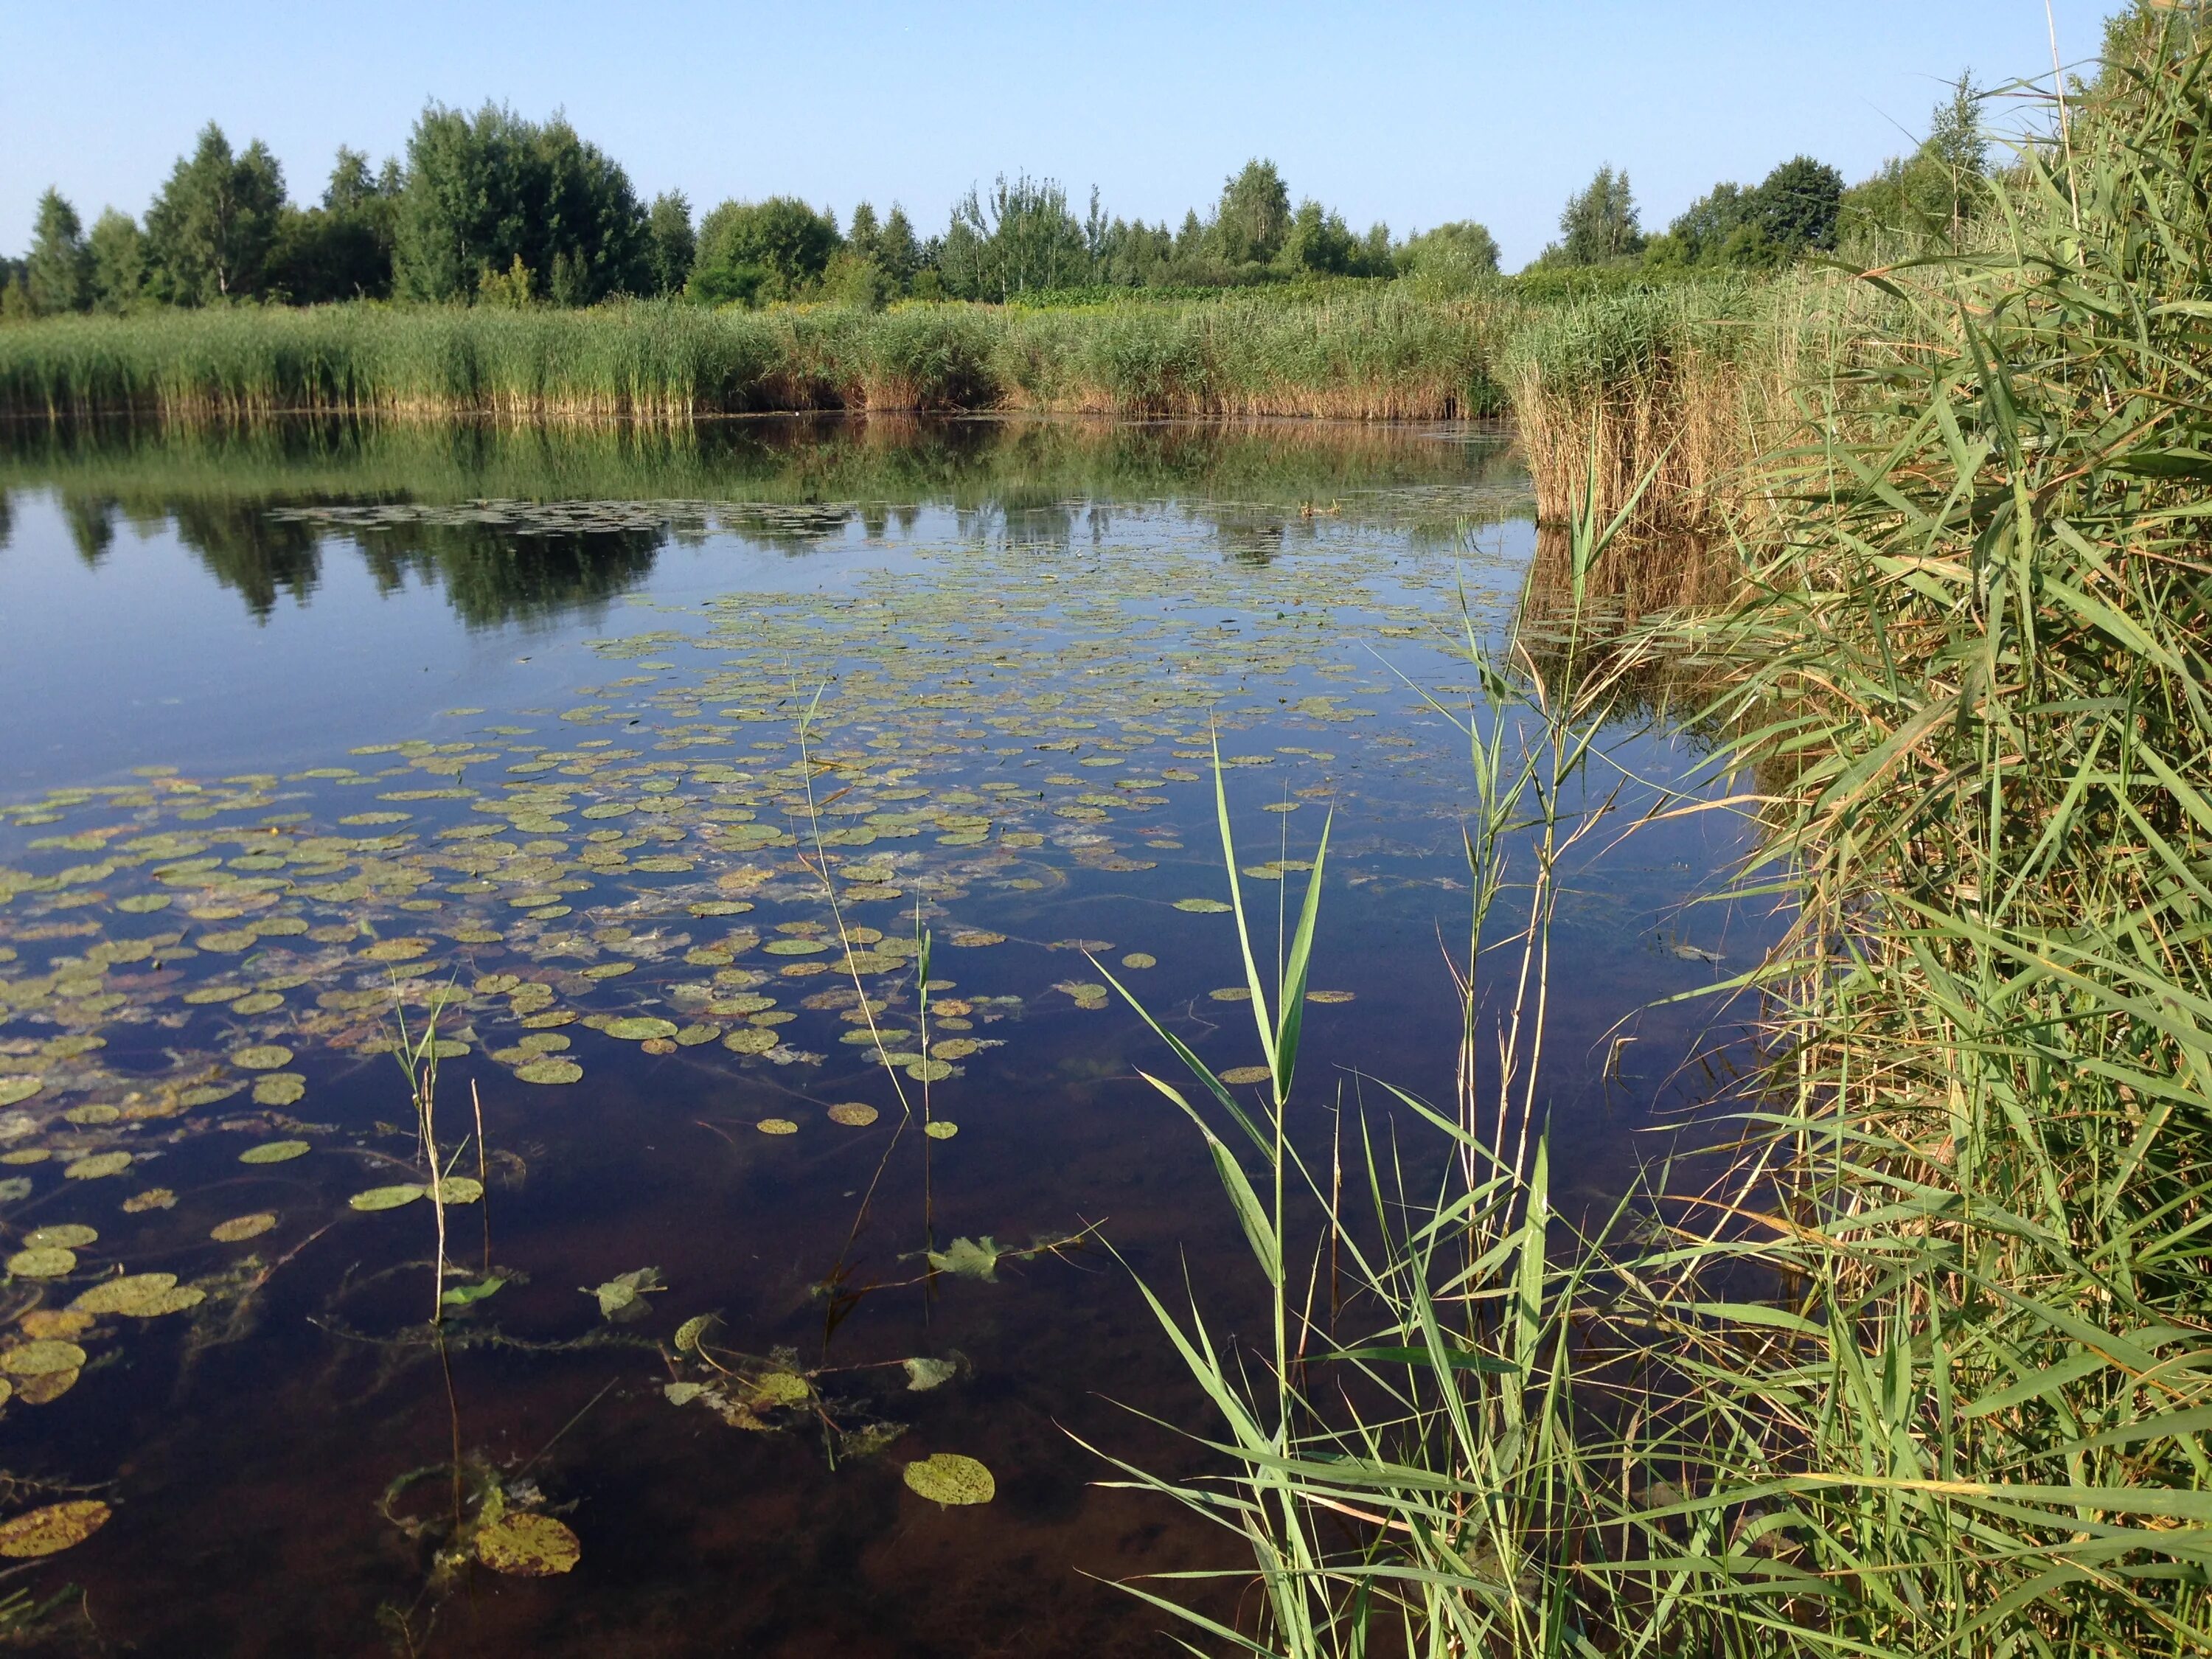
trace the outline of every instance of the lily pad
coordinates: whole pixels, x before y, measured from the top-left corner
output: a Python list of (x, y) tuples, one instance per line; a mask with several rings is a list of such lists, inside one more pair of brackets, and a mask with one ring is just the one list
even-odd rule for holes
[(75, 1180), (92, 1180), (119, 1174), (131, 1166), (134, 1158), (129, 1152), (118, 1151), (92, 1155), (75, 1160), (64, 1170), (64, 1177)]
[(273, 1229), (277, 1224), (277, 1216), (271, 1212), (258, 1212), (232, 1218), (219, 1224), (210, 1230), (209, 1237), (217, 1243), (231, 1243), (244, 1242), (258, 1237)]
[(771, 1117), (759, 1121), (756, 1126), (759, 1132), (772, 1136), (784, 1136), (796, 1133), (798, 1126), (794, 1121), (779, 1117)]
[(933, 1139), (945, 1140), (956, 1137), (959, 1132), (957, 1124), (947, 1120), (937, 1119), (925, 1126), (925, 1133)]
[(155, 1187), (136, 1194), (124, 1202), (120, 1208), (126, 1213), (142, 1213), (151, 1210), (173, 1208), (178, 1200), (173, 1189)]
[(395, 1209), (419, 1200), (425, 1195), (426, 1188), (419, 1184), (400, 1183), (368, 1189), (353, 1195), (349, 1200), (349, 1207), (358, 1212), (373, 1212)]
[(580, 1543), (574, 1531), (556, 1517), (535, 1513), (510, 1511), (477, 1529), (473, 1547), (479, 1561), (497, 1572), (522, 1577), (549, 1577), (569, 1572), (580, 1559)]
[(56, 1309), (34, 1309), (24, 1314), (17, 1323), (26, 1336), (39, 1339), (73, 1339), (93, 1327), (95, 1322), (94, 1316), (81, 1310)]
[(283, 1107), (297, 1103), (306, 1093), (306, 1079), (297, 1073), (276, 1073), (256, 1079), (252, 1097), (258, 1105)]
[(707, 1314), (692, 1316), (679, 1326), (673, 1339), (674, 1346), (678, 1352), (696, 1352), (703, 1335), (717, 1321), (717, 1315)]
[(1147, 969), (1158, 966), (1158, 958), (1147, 952), (1130, 952), (1122, 957), (1121, 963), (1124, 967), (1133, 969)]
[(42, 1406), (61, 1397), (76, 1386), (82, 1374), (79, 1369), (66, 1369), (23, 1379), (14, 1386), (12, 1397), (27, 1406)]
[(258, 1144), (240, 1153), (237, 1161), (250, 1164), (271, 1164), (291, 1160), (305, 1155), (312, 1150), (310, 1143), (297, 1139), (287, 1139)]
[(749, 1026), (732, 1032), (723, 1038), (723, 1046), (731, 1052), (744, 1054), (763, 1054), (780, 1045), (781, 1039), (775, 1030)]
[(827, 943), (820, 939), (800, 938), (772, 939), (762, 947), (765, 954), (781, 957), (801, 957), (821, 953), (830, 948)]
[(0, 1353), (0, 1370), (13, 1376), (31, 1377), (81, 1369), (87, 1357), (85, 1351), (73, 1342), (58, 1339), (37, 1339)]
[(831, 1121), (848, 1127), (866, 1127), (877, 1121), (879, 1115), (876, 1108), (863, 1103), (840, 1103), (828, 1107), (826, 1115)]
[(1218, 1073), (1219, 1080), (1226, 1084), (1239, 1085), (1261, 1083), (1268, 1080), (1273, 1074), (1267, 1066), (1244, 1066), (1227, 1069)]
[(100, 1236), (96, 1229), (80, 1224), (58, 1224), (39, 1228), (26, 1235), (22, 1242), (26, 1248), (55, 1247), (70, 1249), (79, 1249), (96, 1243)]
[(0, 1557), (27, 1559), (52, 1555), (82, 1543), (106, 1523), (112, 1512), (107, 1504), (85, 1498), (50, 1505), (15, 1516), (0, 1525)]
[(1230, 912), (1233, 908), (1231, 904), (1216, 900), (1203, 898), (1186, 898), (1175, 902), (1174, 908), (1194, 914), (1218, 914)]
[(485, 1188), (477, 1178), (457, 1176), (448, 1176), (442, 1178), (436, 1185), (436, 1195), (442, 1203), (448, 1205), (463, 1205), (476, 1202), (482, 1199)]
[(634, 1017), (611, 1019), (603, 1028), (606, 1035), (623, 1040), (632, 1041), (672, 1037), (680, 1029), (675, 1023), (662, 1018), (646, 1017)]
[(0, 1107), (12, 1106), (32, 1098), (40, 1092), (44, 1085), (42, 1077), (0, 1077)]
[(5, 1262), (6, 1271), (15, 1277), (35, 1279), (61, 1278), (75, 1270), (78, 1259), (75, 1250), (59, 1247), (27, 1248), (9, 1256)]
[(963, 1505), (989, 1503), (995, 1495), (995, 1481), (989, 1469), (979, 1461), (957, 1454), (939, 1453), (908, 1464), (902, 1473), (905, 1485), (921, 1497), (943, 1505)]
[(550, 1057), (533, 1060), (517, 1068), (514, 1074), (519, 1080), (535, 1085), (556, 1085), (574, 1084), (584, 1075), (582, 1067), (574, 1061), (562, 1058)]

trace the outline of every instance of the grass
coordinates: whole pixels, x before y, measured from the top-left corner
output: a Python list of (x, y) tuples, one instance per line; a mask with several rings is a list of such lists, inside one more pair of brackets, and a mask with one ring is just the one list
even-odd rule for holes
[[(1726, 606), (1617, 640), (1579, 632), (1605, 546), (1602, 475), (1573, 488), (1565, 602), (1542, 654), (1475, 662), (1487, 704), (1469, 724), (1475, 918), (1462, 1027), (1498, 1047), (1443, 1109), (1397, 1095), (1331, 1139), (1293, 1108), (1285, 1065), (1256, 1117), (1190, 1056), (1214, 1162), (1252, 1243), (1274, 1328), (1246, 1348), (1146, 1291), (1217, 1419), (1218, 1479), (1176, 1484), (1126, 1472), (1244, 1537), (1261, 1594), (1238, 1626), (1194, 1620), (1219, 1650), (1284, 1655), (2173, 1656), (2212, 1652), (2212, 340), (2202, 325), (2212, 231), (2212, 56), (2179, 15), (2125, 96), (2074, 131), (2070, 177), (2032, 155), (1983, 246), (1869, 276), (1862, 315), (1889, 320), (1793, 384), (1800, 429), (1746, 470), (1767, 512), (1740, 523), (1741, 588)], [(1540, 1127), (1527, 1114), (1540, 1053), (1548, 855), (1594, 797), (1596, 738), (1638, 659), (1662, 647), (1691, 653), (1744, 810), (1765, 830), (1741, 892), (1792, 906), (1796, 927), (1763, 968), (1724, 988), (1763, 999), (1768, 1070), (1703, 1157), (1658, 1163), (1614, 1214), (1575, 1226), (1553, 1211)], [(1275, 1053), (1300, 1020), (1296, 972), (1280, 981)], [(1505, 983), (1486, 1001), (1474, 969), (1495, 951)], [(1179, 1612), (1184, 1587), (1133, 1587)]]
[(675, 302), (620, 302), (586, 310), (406, 307), (376, 304), (167, 311), (121, 318), (60, 317), (0, 329), (0, 413), (50, 418), (128, 412), (190, 418), (319, 412), (676, 422), (710, 414), (829, 410), (941, 411), (1014, 409), (1150, 415), (1447, 418), (1499, 413), (1504, 398), (1487, 369), (1509, 310), (1497, 296), (1440, 301), (1358, 289), (1287, 302), (1279, 298), (1117, 304), (1059, 310), (908, 303), (880, 313), (830, 307), (717, 312)]

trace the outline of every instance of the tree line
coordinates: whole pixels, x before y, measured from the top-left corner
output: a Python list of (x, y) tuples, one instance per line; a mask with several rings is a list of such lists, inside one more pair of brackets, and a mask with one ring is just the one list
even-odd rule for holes
[[(1480, 222), (1456, 221), (1399, 240), (1380, 222), (1362, 233), (1312, 198), (1296, 201), (1275, 164), (1255, 158), (1227, 179), (1209, 212), (1189, 210), (1179, 226), (1107, 216), (1094, 189), (1080, 215), (1059, 182), (1019, 174), (963, 195), (939, 233), (922, 236), (898, 204), (880, 216), (864, 201), (842, 228), (835, 213), (788, 196), (723, 203), (700, 216), (680, 191), (644, 199), (619, 164), (559, 116), (539, 124), (492, 103), (471, 113), (430, 104), (416, 120), (402, 157), (373, 167), (366, 153), (341, 147), (319, 201), (294, 203), (277, 158), (258, 139), (238, 150), (212, 122), (175, 165), (141, 218), (109, 207), (87, 229), (72, 204), (50, 187), (39, 200), (28, 254), (0, 264), (0, 316), (259, 301), (309, 304), (359, 298), (439, 303), (590, 305), (615, 296), (679, 296), (714, 305), (823, 300), (877, 307), (905, 297), (992, 301), (1084, 288), (1217, 288), (1320, 276), (1406, 278), (1437, 293), (1463, 292), (1498, 270), (1498, 244)], [(1569, 204), (1539, 266), (1770, 267), (1834, 247), (1853, 224), (1961, 216), (1986, 165), (1976, 94), (1964, 80), (1917, 151), (1848, 191), (1836, 169), (1803, 155), (1781, 164), (1756, 187), (1721, 183), (1658, 235), (1644, 235), (1626, 173), (1607, 166)]]
[(1626, 267), (1656, 272), (1684, 267), (1769, 270), (1880, 235), (1956, 237), (1986, 198), (1982, 187), (1990, 177), (1990, 140), (1981, 115), (1984, 95), (1967, 72), (1931, 113), (1927, 137), (1908, 155), (1891, 158), (1871, 177), (1848, 189), (1838, 169), (1802, 155), (1780, 164), (1755, 186), (1722, 181), (1658, 234), (1644, 234), (1626, 171), (1602, 166), (1588, 185), (1570, 198), (1559, 218), (1560, 239), (1546, 248), (1535, 264), (1538, 269)]

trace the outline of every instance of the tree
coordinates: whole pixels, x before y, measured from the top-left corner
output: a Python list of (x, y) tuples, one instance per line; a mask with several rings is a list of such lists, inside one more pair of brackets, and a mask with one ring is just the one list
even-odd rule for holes
[(148, 276), (145, 239), (135, 220), (113, 208), (106, 209), (94, 223), (88, 239), (94, 307), (104, 312), (120, 313), (136, 307), (145, 297)]
[(1280, 257), (1280, 264), (1291, 271), (1313, 275), (1352, 275), (1363, 261), (1364, 249), (1348, 229), (1341, 216), (1310, 198), (1300, 203), (1291, 218)]
[(1872, 231), (1955, 239), (1980, 204), (1986, 177), (1988, 140), (1980, 116), (1981, 93), (1964, 72), (1950, 96), (1931, 112), (1929, 136), (1910, 158), (1891, 158), (1874, 177), (1844, 192), (1839, 219), (1844, 234)]
[(90, 258), (76, 210), (54, 188), (49, 187), (40, 198), (34, 219), (33, 240), (25, 264), (25, 282), (31, 304), (38, 314), (49, 315), (88, 309), (92, 296)]
[(1836, 169), (1802, 155), (1776, 167), (1755, 191), (1749, 216), (1769, 241), (1795, 255), (1808, 250), (1830, 250), (1835, 246), (1844, 188), (1842, 176)]
[(471, 298), (488, 276), (507, 283), (519, 258), (530, 276), (532, 289), (564, 305), (586, 305), (616, 294), (645, 292), (653, 282), (648, 219), (623, 170), (557, 115), (543, 125), (521, 119), (502, 106), (487, 104), (473, 117), (434, 104), (427, 106), (410, 136), (395, 228), (398, 290), (411, 299), (448, 301)]
[(1023, 173), (1011, 184), (1000, 174), (988, 200), (973, 189), (955, 208), (939, 261), (947, 289), (957, 297), (1005, 301), (1018, 294), (1078, 285), (1090, 280), (1090, 258), (1083, 228), (1069, 211), (1065, 191), (1055, 180), (1031, 179)]
[(282, 214), (269, 260), (269, 285), (272, 292), (301, 304), (388, 296), (392, 288), (396, 216), (402, 181), (396, 162), (387, 161), (381, 175), (371, 173), (366, 154), (341, 146), (319, 206), (303, 210), (288, 207)]
[(902, 207), (895, 203), (884, 222), (876, 241), (876, 258), (887, 276), (902, 293), (910, 291), (916, 275), (924, 264), (923, 253)]
[(1584, 191), (1570, 198), (1559, 220), (1563, 240), (1558, 249), (1564, 263), (1579, 267), (1602, 264), (1639, 251), (1643, 240), (1627, 173), (1607, 166), (1601, 167)]
[(1254, 158), (1224, 184), (1211, 227), (1211, 252), (1230, 265), (1267, 264), (1280, 252), (1291, 225), (1291, 205), (1285, 184), (1272, 161)]
[(759, 203), (726, 201), (705, 216), (699, 228), (696, 255), (687, 290), (692, 297), (712, 304), (740, 301), (750, 304), (797, 298), (817, 283), (842, 243), (834, 218), (793, 198), (774, 197)]
[(1841, 175), (1832, 167), (1802, 155), (1775, 167), (1760, 185), (1749, 190), (1732, 183), (1719, 183), (1674, 222), (1662, 245), (1646, 247), (1648, 263), (1757, 267), (1778, 265), (1812, 250), (1827, 250), (1835, 246), (1844, 191)]
[(152, 284), (158, 296), (177, 304), (193, 305), (254, 297), (262, 291), (270, 251), (286, 198), (282, 171), (273, 154), (258, 139), (235, 155), (220, 127), (211, 121), (201, 132), (192, 155), (180, 158), (147, 213), (146, 234)]
[(1500, 252), (1493, 236), (1484, 225), (1473, 221), (1449, 222), (1410, 239), (1395, 251), (1395, 266), (1423, 289), (1442, 295), (1462, 293), (1499, 271)]
[(697, 243), (690, 202), (681, 191), (664, 192), (655, 198), (647, 214), (652, 292), (667, 296), (681, 290), (688, 279), (696, 252)]

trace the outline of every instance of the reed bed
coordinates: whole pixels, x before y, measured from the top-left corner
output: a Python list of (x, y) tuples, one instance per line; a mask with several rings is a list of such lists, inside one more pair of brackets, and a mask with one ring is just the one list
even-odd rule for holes
[[(1186, 1052), (1208, 1146), (1273, 1298), (1273, 1323), (1232, 1349), (1191, 1295), (1153, 1300), (1218, 1420), (1218, 1480), (1130, 1480), (1221, 1522), (1250, 1546), (1256, 1591), (1234, 1627), (1187, 1610), (1178, 1582), (1136, 1585), (1228, 1650), (1270, 1655), (1671, 1655), (2100, 1659), (2212, 1650), (2212, 337), (2202, 326), (2212, 246), (2212, 53), (2180, 15), (2092, 123), (2076, 126), (2066, 176), (2033, 154), (2005, 204), (2002, 242), (1867, 278), (1895, 325), (1790, 388), (1802, 425), (1754, 469), (1771, 518), (1738, 544), (1740, 585), (1719, 610), (1621, 635), (1585, 609), (1643, 503), (1632, 483), (1608, 521), (1601, 476), (1578, 488), (1544, 648), (1475, 659), (1482, 706), (1468, 720), (1471, 881), (1480, 950), (1467, 954), (1461, 1099), (1316, 1124), (1291, 1094), (1310, 910), (1290, 942), (1274, 995), (1251, 973), (1272, 1085), (1256, 1114)], [(1648, 657), (1689, 653), (1743, 811), (1764, 830), (1742, 895), (1790, 904), (1796, 925), (1768, 963), (1723, 988), (1760, 998), (1768, 1070), (1612, 1213), (1571, 1224), (1555, 1210), (1538, 1121), (1547, 921), (1560, 848), (1604, 805), (1601, 738)]]
[(770, 411), (1039, 410), (1152, 416), (1445, 418), (1497, 414), (1504, 399), (1486, 370), (1508, 314), (1504, 300), (1424, 301), (1404, 294), (1354, 292), (1308, 301), (1130, 302), (1058, 312), (964, 305), (902, 305), (882, 313), (828, 307), (716, 312), (675, 302), (623, 302), (586, 310), (404, 307), (370, 304), (160, 312), (126, 318), (57, 318), (0, 329), (0, 413), (52, 418), (130, 412), (193, 420), (305, 412), (678, 422), (706, 415)]

